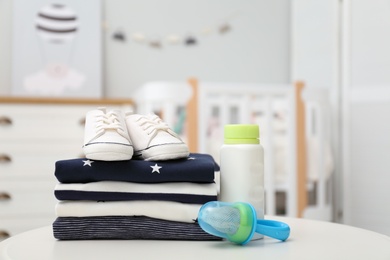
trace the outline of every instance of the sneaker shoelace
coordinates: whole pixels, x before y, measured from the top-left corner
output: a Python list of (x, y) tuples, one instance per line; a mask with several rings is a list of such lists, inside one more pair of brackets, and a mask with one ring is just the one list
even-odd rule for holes
[(120, 134), (126, 138), (125, 132), (116, 113), (112, 111), (97, 116), (97, 125), (96, 129), (99, 137), (100, 136), (107, 130), (112, 130), (116, 131)]
[(157, 135), (159, 131), (164, 131), (168, 133), (178, 139), (181, 140), (179, 136), (169, 128), (168, 124), (164, 122), (161, 118), (156, 115), (149, 115), (147, 116), (142, 116), (140, 117), (136, 120), (138, 123), (146, 133), (150, 136), (150, 140), (149, 142)]

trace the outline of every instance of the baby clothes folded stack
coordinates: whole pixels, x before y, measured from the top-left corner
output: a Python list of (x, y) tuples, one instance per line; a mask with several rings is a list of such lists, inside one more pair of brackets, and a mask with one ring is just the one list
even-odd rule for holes
[[(54, 237), (61, 240), (110, 239), (158, 239), (181, 240), (219, 240), (219, 238), (208, 234), (201, 229), (197, 222), (197, 216), (200, 208), (205, 202), (217, 200), (218, 185), (214, 180), (219, 170), (218, 166), (210, 155), (195, 153), (184, 153), (182, 144), (177, 150), (168, 144), (166, 136), (158, 142), (169, 145), (168, 149), (158, 149), (153, 153), (148, 152), (148, 158), (131, 139), (127, 139), (133, 149), (125, 148), (139, 158), (127, 159), (123, 152), (123, 147), (120, 147), (120, 160), (115, 160), (115, 153), (110, 153), (113, 149), (112, 142), (98, 142), (98, 149), (88, 148), (85, 159), (71, 159), (56, 161), (55, 174), (58, 181), (54, 192), (58, 202), (55, 209), (57, 217), (53, 224)], [(167, 127), (161, 127), (162, 123), (159, 118), (158, 126), (153, 130), (167, 133)], [(168, 157), (164, 155), (162, 151), (169, 151)], [(146, 128), (150, 129), (154, 123), (150, 123)], [(110, 147), (104, 147), (104, 143), (109, 143)], [(103, 160), (106, 155), (110, 160)], [(156, 132), (153, 137), (160, 135)], [(181, 140), (174, 136), (175, 140)], [(154, 119), (149, 121), (158, 122)], [(115, 122), (111, 120), (109, 124)], [(179, 151), (175, 156), (175, 151)], [(98, 158), (93, 156), (98, 154)], [(88, 115), (86, 129), (88, 124)]]

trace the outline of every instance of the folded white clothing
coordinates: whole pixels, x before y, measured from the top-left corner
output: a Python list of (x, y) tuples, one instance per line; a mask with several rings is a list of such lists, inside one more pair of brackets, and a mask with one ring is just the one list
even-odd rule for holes
[(82, 184), (81, 183), (67, 184), (60, 183), (56, 185), (54, 193), (58, 200), (81, 200), (104, 201), (120, 201), (143, 200), (152, 200), (173, 201), (185, 203), (202, 204), (212, 201), (217, 200), (217, 184), (213, 183), (192, 183), (188, 182), (166, 183), (138, 183), (114, 181), (101, 181)]
[(86, 191), (109, 192), (116, 192), (139, 193), (160, 193), (183, 194), (210, 195), (217, 195), (217, 185), (214, 183), (201, 183), (179, 182), (153, 183), (154, 184), (146, 183), (135, 183), (131, 182), (111, 181), (101, 181), (81, 184), (83, 183), (79, 183), (67, 184), (59, 183), (55, 186), (55, 190), (63, 190)]
[(109, 201), (105, 202), (101, 201), (62, 201), (58, 202), (55, 208), (56, 216), (59, 217), (77, 217), (100, 216), (145, 216), (153, 218), (192, 223), (196, 221), (201, 204), (191, 204), (167, 201), (156, 201), (150, 200), (148, 201)]

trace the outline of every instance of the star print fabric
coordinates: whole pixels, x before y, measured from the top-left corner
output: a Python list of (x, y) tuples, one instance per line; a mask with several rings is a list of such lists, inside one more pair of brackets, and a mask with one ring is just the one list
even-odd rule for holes
[(143, 183), (176, 182), (186, 182), (209, 183), (214, 182), (214, 172), (218, 170), (218, 166), (213, 159), (211, 155), (205, 154), (197, 154), (193, 153), (189, 158), (154, 162), (154, 161), (135, 160), (119, 161), (90, 161), (86, 163), (87, 159), (73, 159), (57, 161), (55, 165), (55, 177), (62, 183), (84, 183), (107, 180), (112, 181), (123, 181)]

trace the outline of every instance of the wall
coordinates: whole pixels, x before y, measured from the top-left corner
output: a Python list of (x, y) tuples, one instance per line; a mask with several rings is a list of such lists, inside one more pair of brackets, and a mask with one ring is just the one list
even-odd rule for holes
[[(290, 67), (289, 56), (289, 2), (284, 0), (249, 0), (245, 1), (225, 0), (208, 1), (204, 0), (195, 1), (169, 0), (147, 0), (143, 1), (129, 0), (108, 0), (102, 1), (105, 19), (104, 54), (104, 81), (106, 97), (130, 97), (134, 89), (148, 81), (163, 80), (185, 80), (189, 77), (193, 76), (206, 81), (224, 81), (272, 83), (288, 83), (290, 78), (289, 71)], [(0, 0), (0, 58), (0, 94), (8, 94), (11, 85), (10, 72), (11, 25), (12, 0)], [(131, 34), (140, 32), (152, 39), (162, 40), (171, 33), (183, 36), (194, 35), (198, 37), (198, 44), (191, 46), (181, 44), (171, 45), (164, 43), (162, 48), (154, 48), (146, 43), (141, 44), (131, 39)], [(126, 36), (126, 42), (113, 40), (113, 33), (120, 28)], [(230, 31), (220, 35), (217, 27), (225, 22), (226, 18), (231, 27)], [(200, 33), (203, 28), (211, 28), (212, 32), (207, 36)], [(57, 1), (66, 3), (65, 0)]]
[[(106, 17), (110, 30), (122, 27), (129, 37), (134, 32), (142, 32), (151, 37), (156, 37), (162, 40), (170, 33), (176, 33), (183, 36), (193, 33), (199, 37), (199, 44), (192, 46), (166, 44), (160, 49), (150, 47), (146, 44), (140, 44), (131, 40), (124, 43), (112, 41), (110, 35), (106, 34), (107, 95), (112, 96), (119, 94), (130, 95), (132, 89), (150, 80), (184, 80), (191, 76), (207, 81), (231, 81), (284, 83), (288, 81), (289, 73), (289, 36), (288, 32), (289, 10), (288, 2), (282, 0), (272, 1), (259, 0), (241, 1), (228, 0), (214, 1), (151, 0), (141, 1), (110, 0), (105, 2)], [(215, 27), (227, 17), (232, 14), (237, 16), (229, 20), (233, 30), (223, 35), (218, 34)], [(209, 25), (214, 31), (208, 36), (203, 36), (198, 32)]]
[(389, 169), (390, 165), (388, 153), (390, 149), (390, 124), (386, 117), (390, 112), (390, 53), (389, 49), (390, 39), (390, 3), (385, 0), (343, 0), (323, 0), (314, 2), (309, 0), (294, 0), (292, 4), (292, 79), (304, 79), (309, 86), (318, 86), (330, 88), (332, 96), (333, 107), (334, 139), (333, 145), (337, 166), (334, 178), (335, 190), (336, 221), (390, 235), (390, 204), (386, 201), (390, 196), (388, 185), (390, 181)]
[(343, 122), (342, 143), (343, 147), (342, 162), (344, 178), (344, 217), (345, 223), (390, 235), (390, 191), (389, 187), (390, 181), (389, 169), (390, 165), (389, 155), (390, 147), (390, 121), (388, 120), (390, 112), (390, 53), (389, 49), (390, 39), (390, 3), (385, 0), (362, 0), (358, 1), (346, 0), (343, 7), (344, 42), (343, 47), (343, 93), (342, 97), (343, 105)]
[(292, 80), (304, 80), (306, 84), (312, 87), (321, 87), (330, 88), (338, 85), (338, 81), (339, 59), (338, 55), (339, 49), (339, 37), (338, 0), (322, 0), (318, 1), (304, 0), (293, 0), (291, 6), (292, 17), (291, 36), (291, 74)]
[(342, 175), (339, 162), (340, 154), (340, 95), (340, 28), (340, 7), (339, 0), (321, 0), (317, 1), (305, 0), (293, 0), (291, 6), (292, 17), (291, 28), (291, 81), (304, 80), (306, 87), (319, 87), (328, 89), (331, 106), (331, 128), (334, 130), (331, 132), (332, 152), (336, 163), (335, 168), (335, 173), (332, 177), (333, 187), (332, 191), (333, 195), (333, 203), (334, 209), (333, 216), (336, 221), (341, 221), (343, 208), (342, 201), (343, 192), (342, 179)]
[(12, 27), (11, 22), (12, 2), (9, 0), (0, 0), (0, 95), (5, 95), (10, 92), (11, 78), (11, 39), (12, 35), (11, 28)]

